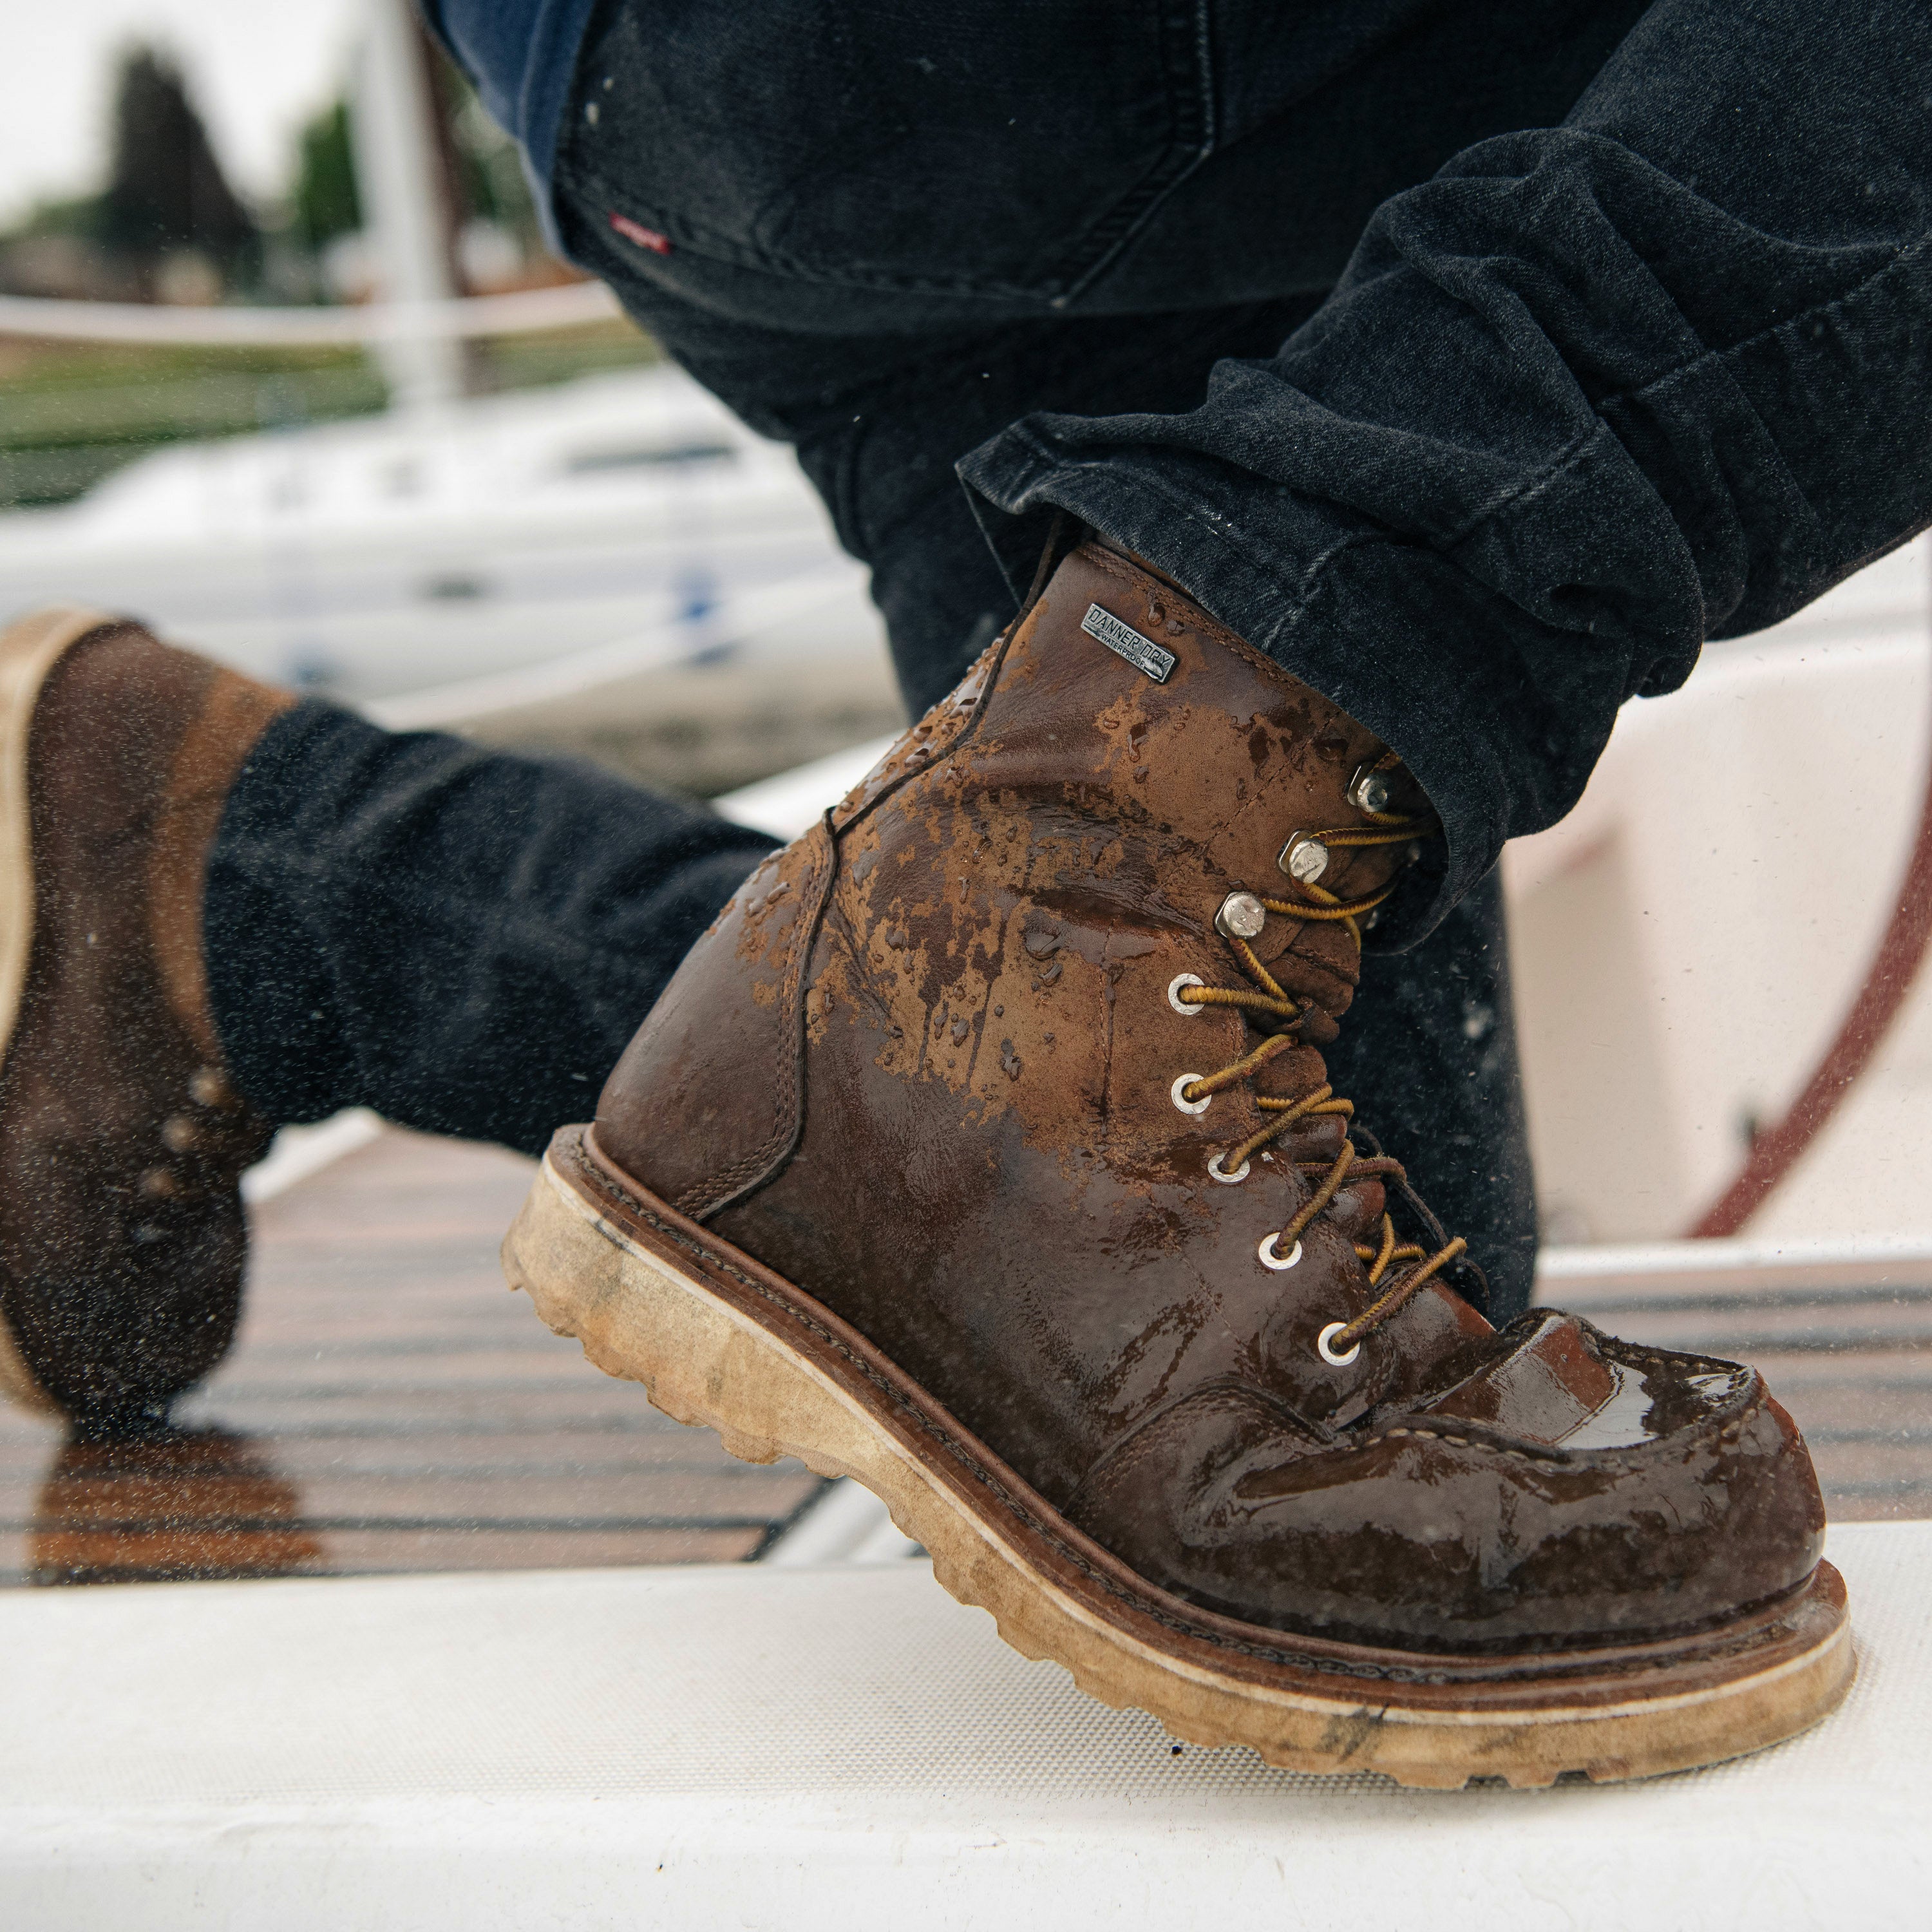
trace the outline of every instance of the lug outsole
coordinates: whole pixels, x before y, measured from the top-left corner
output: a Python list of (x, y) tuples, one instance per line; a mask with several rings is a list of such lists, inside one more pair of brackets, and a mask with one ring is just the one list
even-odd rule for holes
[[(734, 1456), (760, 1463), (792, 1455), (823, 1476), (851, 1476), (881, 1498), (899, 1529), (928, 1551), (936, 1578), (958, 1600), (991, 1613), (1003, 1640), (1024, 1657), (1061, 1664), (1082, 1690), (1111, 1707), (1144, 1709), (1175, 1737), (1202, 1747), (1248, 1746), (1271, 1766), (1312, 1773), (1380, 1772), (1412, 1787), (1456, 1788), (1475, 1778), (1539, 1787), (1570, 1773), (1606, 1782), (1687, 1769), (1740, 1755), (1797, 1734), (1826, 1716), (1845, 1695), (1856, 1670), (1840, 1581), (1827, 1564), (1781, 1616), (1786, 1641), (1778, 1662), (1763, 1670), (1712, 1668), (1710, 1683), (1652, 1696), (1578, 1695), (1573, 1675), (1538, 1694), (1536, 1658), (1503, 1696), (1472, 1690), (1457, 1708), (1390, 1682), (1373, 1696), (1329, 1690), (1315, 1674), (1217, 1669), (1202, 1661), (1198, 1643), (1162, 1644), (1049, 1576), (992, 1508), (975, 1508), (825, 1364), (634, 1234), (557, 1165), (554, 1149), (502, 1246), (506, 1279), (527, 1293), (550, 1328), (580, 1340), (590, 1360), (608, 1373), (640, 1382), (652, 1404), (679, 1422), (710, 1427)], [(1722, 1657), (1722, 1632), (1701, 1636), (1700, 1653)]]

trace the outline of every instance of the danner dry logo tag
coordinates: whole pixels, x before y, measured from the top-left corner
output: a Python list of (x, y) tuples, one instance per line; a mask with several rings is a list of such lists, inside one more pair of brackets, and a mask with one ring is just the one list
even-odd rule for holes
[(1178, 662), (1175, 656), (1096, 604), (1091, 604), (1082, 622), (1082, 628), (1156, 682), (1164, 682)]

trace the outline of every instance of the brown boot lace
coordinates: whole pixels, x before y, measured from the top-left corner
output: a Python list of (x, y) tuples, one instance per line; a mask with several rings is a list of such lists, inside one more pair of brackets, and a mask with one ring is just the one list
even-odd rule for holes
[[(1170, 1004), (1184, 1013), (1216, 1005), (1238, 1008), (1256, 1022), (1274, 1022), (1275, 1028), (1253, 1052), (1211, 1075), (1182, 1074), (1172, 1084), (1171, 1097), (1183, 1112), (1204, 1113), (1216, 1092), (1250, 1078), (1277, 1054), (1300, 1044), (1298, 1032), (1314, 1001), (1293, 1000), (1269, 973), (1249, 942), (1262, 932), (1268, 914), (1343, 925), (1360, 951), (1364, 920), (1394, 893), (1394, 883), (1372, 894), (1348, 902), (1290, 869), (1295, 852), (1312, 841), (1327, 853), (1407, 842), (1420, 828), (1410, 816), (1364, 808), (1373, 829), (1343, 827), (1297, 836), (1283, 850), (1283, 867), (1306, 899), (1279, 899), (1240, 891), (1228, 895), (1215, 922), (1252, 986), (1232, 988), (1208, 986), (1194, 974), (1178, 974), (1168, 988)], [(1354, 1244), (1372, 1287), (1379, 1287), (1393, 1266), (1416, 1262), (1353, 1321), (1330, 1322), (1318, 1336), (1317, 1351), (1331, 1366), (1346, 1366), (1356, 1359), (1362, 1339), (1398, 1313), (1425, 1283), (1466, 1251), (1462, 1238), (1451, 1239), (1432, 1255), (1416, 1244), (1399, 1242), (1391, 1216), (1384, 1211), (1377, 1244)], [(1280, 1272), (1296, 1267), (1302, 1256), (1300, 1236), (1347, 1184), (1376, 1177), (1406, 1180), (1402, 1164), (1383, 1155), (1360, 1158), (1346, 1131), (1335, 1160), (1295, 1162), (1297, 1172), (1322, 1176), (1308, 1199), (1283, 1226), (1262, 1240), (1257, 1254), (1264, 1267)], [(1250, 1158), (1303, 1119), (1318, 1116), (1352, 1117), (1354, 1106), (1324, 1084), (1295, 1099), (1256, 1094), (1257, 1106), (1270, 1118), (1260, 1130), (1210, 1159), (1208, 1170), (1216, 1181), (1234, 1185), (1250, 1172)]]

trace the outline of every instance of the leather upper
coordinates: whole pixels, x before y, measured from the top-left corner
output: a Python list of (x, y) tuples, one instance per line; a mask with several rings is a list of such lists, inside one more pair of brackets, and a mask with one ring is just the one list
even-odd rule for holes
[[(1240, 1060), (1262, 1036), (1234, 1008), (1176, 1005), (1176, 983), (1242, 986), (1215, 913), (1231, 891), (1293, 897), (1276, 858), (1293, 832), (1364, 825), (1348, 785), (1384, 748), (1160, 580), (1090, 544), (1064, 560), (1036, 605), (826, 822), (760, 868), (689, 957), (606, 1086), (596, 1135), (616, 1166), (799, 1285), (863, 1332), (1088, 1533), (1156, 1584), (1225, 1613), (1286, 1629), (1411, 1646), (1561, 1642), (1704, 1622), (1797, 1584), (1817, 1561), (1822, 1515), (1802, 1441), (1749, 1370), (1624, 1347), (1574, 1320), (1539, 1310), (1500, 1335), (1438, 1278), (1335, 1365), (1316, 1339), (1378, 1300), (1356, 1244), (1372, 1241), (1387, 1201), (1381, 1178), (1347, 1185), (1302, 1233), (1300, 1263), (1277, 1271), (1259, 1258), (1342, 1146), (1340, 1118), (1306, 1118), (1222, 1185), (1208, 1162), (1268, 1123), (1259, 1098), (1307, 1094), (1324, 1081), (1318, 1046), (1348, 1010), (1356, 946), (1343, 926), (1274, 916), (1252, 946), (1280, 986), (1310, 1006), (1297, 1046), (1194, 1112), (1176, 1104), (1176, 1087)], [(1335, 852), (1322, 884), (1346, 897), (1373, 892), (1409, 855), (1400, 845)], [(1109, 616), (1130, 629), (1173, 660), (1160, 680), (1102, 641)]]

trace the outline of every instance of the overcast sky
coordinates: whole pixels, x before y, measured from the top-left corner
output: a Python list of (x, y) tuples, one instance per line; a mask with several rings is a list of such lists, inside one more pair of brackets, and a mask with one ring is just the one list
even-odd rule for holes
[(304, 118), (339, 89), (356, 28), (359, 0), (0, 0), (0, 224), (11, 220), (36, 199), (86, 190), (98, 184), (105, 161), (112, 56), (126, 41), (142, 38), (170, 47), (179, 58), (225, 169), (238, 188), (260, 196), (285, 186), (292, 136)]

